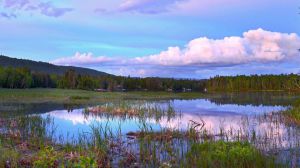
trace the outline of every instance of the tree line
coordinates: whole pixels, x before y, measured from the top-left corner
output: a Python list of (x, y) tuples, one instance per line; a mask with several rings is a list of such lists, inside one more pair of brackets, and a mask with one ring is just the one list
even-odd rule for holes
[(108, 75), (102, 76), (93, 76), (78, 74), (75, 70), (71, 69), (67, 70), (63, 75), (55, 74), (51, 74), (33, 71), (28, 68), (22, 67), (23, 68), (3, 67), (0, 66), (0, 88), (53, 88), (76, 89), (90, 90), (99, 89), (105, 91), (143, 91), (147, 90), (152, 91), (209, 91), (250, 91), (273, 90), (300, 90), (300, 76), (296, 74), (283, 75), (255, 75), (247, 76), (243, 75), (239, 76), (218, 76), (205, 80), (185, 79), (163, 78), (154, 77), (148, 78), (125, 77)]
[(63, 75), (54, 74), (50, 74), (39, 72), (32, 71), (28, 68), (22, 67), (23, 68), (4, 67), (0, 67), (0, 87), (3, 88), (54, 88), (75, 89), (92, 90), (96, 89), (100, 89), (104, 91), (122, 91), (126, 90), (131, 91), (138, 90), (161, 91), (169, 90), (170, 91), (202, 91), (206, 82), (202, 80), (183, 79), (161, 78), (154, 77), (152, 78), (143, 78), (127, 77), (107, 75), (98, 77), (87, 75), (78, 74), (75, 70), (71, 69), (67, 70)]
[(292, 90), (290, 91), (300, 90), (300, 76), (296, 74), (292, 74), (286, 75), (283, 74), (279, 75), (255, 75), (247, 76), (243, 75), (231, 77), (232, 76), (217, 76), (208, 80), (206, 83), (206, 86), (209, 91), (252, 91), (273, 90)]

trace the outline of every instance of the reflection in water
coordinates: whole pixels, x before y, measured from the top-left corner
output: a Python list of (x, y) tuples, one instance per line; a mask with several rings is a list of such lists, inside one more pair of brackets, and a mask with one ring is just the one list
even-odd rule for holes
[[(257, 116), (262, 115), (268, 112), (277, 112), (286, 108), (282, 106), (269, 106), (235, 105), (231, 104), (227, 105), (218, 105), (207, 100), (203, 99), (198, 99), (196, 100), (174, 100), (170, 102), (166, 101), (150, 102), (142, 101), (137, 101), (144, 104), (137, 106), (136, 101), (132, 102), (126, 102), (126, 104), (132, 103), (134, 107), (141, 109), (142, 106), (149, 106), (153, 107), (159, 106), (162, 111), (171, 111), (166, 108), (171, 108), (175, 110), (176, 115), (170, 115), (167, 113), (163, 115), (159, 113), (155, 113), (153, 117), (147, 117), (150, 115), (136, 116), (116, 116), (102, 113), (98, 115), (86, 113), (86, 109), (76, 109), (71, 112), (67, 110), (55, 110), (41, 115), (45, 117), (49, 116), (54, 119), (54, 123), (57, 127), (57, 134), (65, 139), (71, 136), (76, 138), (79, 132), (85, 132), (89, 130), (91, 125), (101, 124), (104, 125), (109, 125), (113, 131), (119, 131), (119, 128), (122, 128), (122, 135), (131, 132), (140, 131), (141, 125), (145, 123), (155, 131), (158, 131), (162, 129), (169, 129), (188, 130), (191, 124), (191, 121), (198, 122), (205, 122), (204, 128), (213, 134), (217, 134), (220, 130), (227, 131), (239, 130), (245, 127), (245, 120), (249, 120), (248, 118), (254, 118)], [(252, 121), (246, 125), (249, 126), (249, 130), (256, 129), (261, 130), (253, 127), (262, 127), (255, 122), (256, 120)], [(171, 103), (172, 107), (169, 107)]]
[(270, 106), (278, 105), (283, 106), (288, 106), (295, 100), (300, 97), (295, 93), (277, 92), (229, 92), (227, 93), (220, 93), (212, 94), (209, 98), (210, 101), (215, 103), (218, 104), (229, 104), (246, 105), (261, 106), (259, 105)]
[(284, 109), (284, 107), (282, 106), (276, 105), (272, 106), (262, 105), (257, 106), (251, 105), (247, 105), (227, 104), (217, 104), (208, 100), (202, 99), (198, 99), (196, 100), (174, 100), (174, 109), (181, 112), (186, 113), (194, 113), (204, 115), (214, 115), (212, 116), (221, 115), (228, 115), (232, 114), (233, 115), (237, 114), (246, 115), (256, 115), (263, 114), (269, 112), (276, 111), (280, 111)]
[[(78, 109), (71, 112), (67, 112), (66, 110), (61, 110), (49, 112), (42, 115), (44, 118), (49, 116), (53, 119), (56, 126), (56, 131), (57, 137), (60, 136), (60, 138), (67, 139), (71, 137), (76, 139), (79, 133), (86, 132), (90, 131), (92, 125), (109, 125), (110, 129), (116, 132), (121, 128), (122, 133), (125, 134), (131, 131), (139, 131), (140, 127), (141, 119), (137, 117), (132, 117), (110, 116), (106, 116), (84, 115), (84, 109)], [(161, 128), (157, 124), (148, 122), (150, 126), (155, 130), (159, 130)]]

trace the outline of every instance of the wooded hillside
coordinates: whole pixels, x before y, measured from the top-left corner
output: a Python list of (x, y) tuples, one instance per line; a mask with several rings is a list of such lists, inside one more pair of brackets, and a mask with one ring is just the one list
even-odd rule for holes
[(105, 76), (110, 74), (91, 69), (78, 67), (70, 66), (59, 66), (44, 62), (40, 62), (29, 60), (13, 58), (1, 55), (0, 56), (0, 66), (4, 67), (8, 67), (19, 68), (19, 67), (23, 68), (27, 68), (31, 70), (33, 72), (43, 73), (61, 75), (66, 74), (64, 73), (70, 69), (76, 70), (75, 71), (75, 72), (82, 75), (97, 76)]

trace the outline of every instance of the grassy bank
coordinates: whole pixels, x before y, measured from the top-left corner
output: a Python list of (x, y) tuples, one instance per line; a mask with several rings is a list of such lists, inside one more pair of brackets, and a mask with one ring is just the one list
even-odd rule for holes
[(161, 92), (101, 92), (78, 90), (56, 89), (0, 89), (0, 98), (1, 102), (7, 102), (14, 101), (27, 103), (50, 102), (73, 102), (82, 103), (93, 102), (97, 102), (105, 100), (124, 99), (183, 99), (191, 99), (196, 98), (203, 97), (203, 94), (194, 92), (188, 93), (183, 93)]

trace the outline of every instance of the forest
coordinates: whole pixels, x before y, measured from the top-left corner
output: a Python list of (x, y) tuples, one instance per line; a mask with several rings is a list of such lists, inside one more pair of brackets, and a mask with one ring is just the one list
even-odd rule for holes
[(20, 59), (8, 57), (9, 56), (0, 55), (0, 66), (5, 67), (10, 67), (19, 68), (26, 67), (30, 69), (31, 71), (36, 72), (40, 72), (44, 73), (51, 74), (63, 75), (67, 70), (72, 69), (76, 71), (78, 73), (82, 75), (98, 76), (102, 76), (111, 75), (104, 72), (102, 72), (92, 69), (79, 67), (69, 66), (61, 66), (52, 64), (45, 62), (36, 61), (24, 59)]
[(218, 76), (205, 80), (185, 79), (163, 78), (154, 77), (150, 78), (145, 78), (127, 77), (107, 75), (95, 76), (77, 74), (75, 70), (71, 69), (67, 70), (63, 75), (43, 73), (41, 72), (32, 71), (28, 68), (0, 67), (0, 88), (53, 88), (76, 89), (90, 90), (99, 89), (102, 91), (177, 91), (248, 91), (275, 90), (300, 90), (300, 76), (295, 74), (283, 75), (268, 75), (236, 76), (233, 77), (229, 76)]
[(77, 74), (75, 70), (71, 69), (67, 70), (63, 75), (51, 74), (39, 72), (32, 71), (28, 68), (0, 67), (0, 87), (5, 88), (53, 88), (76, 89), (91, 90), (98, 89), (102, 89), (102, 91), (143, 91), (147, 90), (152, 91), (166, 91), (164, 90), (173, 91), (203, 91), (205, 82), (203, 80), (180, 79), (162, 78), (145, 78), (125, 77), (108, 75), (94, 76)]
[(295, 91), (300, 90), (300, 76), (296, 74), (282, 74), (280, 75), (255, 75), (247, 76), (243, 75), (237, 76), (217, 76), (208, 80), (206, 83), (206, 88), (211, 91), (269, 91), (279, 91), (277, 90)]

